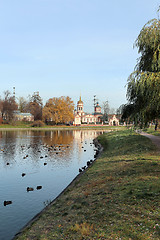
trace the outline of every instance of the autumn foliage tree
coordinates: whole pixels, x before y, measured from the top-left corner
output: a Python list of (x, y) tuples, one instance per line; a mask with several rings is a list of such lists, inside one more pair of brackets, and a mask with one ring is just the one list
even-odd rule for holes
[(49, 99), (46, 103), (46, 104), (43, 109), (43, 121), (45, 121), (47, 123), (51, 122), (54, 124), (64, 124), (69, 122), (73, 120), (74, 117), (73, 112), (74, 108), (74, 104), (70, 97), (66, 96), (68, 97), (61, 96), (63, 97), (55, 98), (56, 97)]

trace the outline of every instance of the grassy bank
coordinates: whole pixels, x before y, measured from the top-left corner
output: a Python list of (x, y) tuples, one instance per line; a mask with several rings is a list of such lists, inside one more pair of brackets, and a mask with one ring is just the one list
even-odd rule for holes
[(16, 129), (25, 130), (54, 130), (58, 129), (67, 130), (91, 130), (89, 129), (98, 130), (106, 130), (124, 129), (127, 127), (121, 126), (117, 126), (119, 127), (114, 126), (102, 125), (104, 126), (98, 125), (92, 126), (86, 125), (76, 126), (70, 125), (72, 126), (60, 125), (55, 125), (51, 126), (49, 125), (45, 125), (42, 127), (31, 127), (31, 124), (21, 122), (23, 123), (18, 123), (15, 125), (5, 124), (1, 124), (0, 127), (0, 131), (3, 130), (18, 130)]
[(104, 147), (104, 151), (100, 158), (95, 161), (93, 165), (62, 194), (29, 228), (26, 228), (22, 235), (17, 239), (39, 239), (43, 240), (54, 239), (58, 240), (63, 239), (107, 239), (138, 240), (159, 239), (160, 233), (160, 177), (160, 156), (156, 153), (155, 148), (148, 139), (129, 130), (112, 132), (100, 136), (99, 140)]

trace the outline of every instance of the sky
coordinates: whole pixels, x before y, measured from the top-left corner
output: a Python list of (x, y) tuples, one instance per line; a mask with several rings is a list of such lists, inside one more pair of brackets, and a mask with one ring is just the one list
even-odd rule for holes
[(103, 0), (15, 0), (0, 0), (0, 96), (3, 97), (4, 91), (8, 90), (12, 93), (15, 86), (16, 99), (23, 97), (27, 99), (28, 96), (38, 91), (44, 103), (50, 98), (64, 96), (68, 96), (74, 101), (75, 106), (81, 94), (84, 105), (84, 111), (89, 112), (93, 112), (93, 97), (96, 95), (97, 100), (102, 107), (104, 101), (109, 101), (109, 106), (116, 109), (122, 104), (126, 104), (126, 86), (129, 75), (133, 72), (139, 56), (136, 48), (133, 48), (134, 43), (138, 36), (143, 26), (151, 19), (158, 17), (157, 12), (160, 1), (156, 0), (113, 0), (111, 1)]

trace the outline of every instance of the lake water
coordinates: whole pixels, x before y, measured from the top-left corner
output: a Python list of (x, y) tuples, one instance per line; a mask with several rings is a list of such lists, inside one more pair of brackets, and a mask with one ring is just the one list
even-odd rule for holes
[[(86, 130), (79, 131), (67, 130), (39, 131), (21, 131), (18, 130), (14, 131), (0, 131), (0, 240), (11, 240), (17, 232), (29, 221), (47, 205), (60, 194), (63, 190), (79, 173), (79, 169), (85, 165), (87, 161), (94, 158), (94, 150), (93, 139), (103, 132), (102, 131)], [(4, 206), (4, 201), (12, 201), (12, 204)], [(30, 187), (34, 189), (33, 191), (27, 191), (27, 187)], [(41, 186), (41, 188), (37, 190), (37, 186)]]

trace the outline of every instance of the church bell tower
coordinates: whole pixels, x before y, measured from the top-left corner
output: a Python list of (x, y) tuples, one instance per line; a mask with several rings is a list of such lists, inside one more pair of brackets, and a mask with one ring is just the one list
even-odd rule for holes
[(83, 114), (83, 101), (81, 99), (81, 95), (80, 98), (78, 102), (77, 103), (77, 112), (81, 117)]

